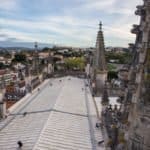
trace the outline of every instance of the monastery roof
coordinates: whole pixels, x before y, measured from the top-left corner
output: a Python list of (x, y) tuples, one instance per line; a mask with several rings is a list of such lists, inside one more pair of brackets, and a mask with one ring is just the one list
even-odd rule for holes
[[(17, 141), (22, 141), (23, 145), (23, 150), (28, 150), (32, 149), (37, 150), (45, 150), (49, 149), (56, 150), (91, 150), (97, 143), (95, 145), (95, 137), (98, 135), (101, 140), (102, 140), (101, 132), (95, 135), (95, 129), (92, 129), (93, 125), (95, 128), (96, 113), (89, 89), (84, 85), (84, 79), (75, 78), (71, 77), (60, 78), (47, 80), (42, 84), (39, 91), (35, 90), (32, 94), (33, 95), (29, 94), (13, 106), (10, 110), (10, 115), (4, 120), (0, 122), (0, 150), (17, 150)], [(101, 147), (100, 149), (102, 150), (105, 148)], [(94, 124), (91, 123), (94, 119)], [(49, 86), (51, 82), (53, 85)]]

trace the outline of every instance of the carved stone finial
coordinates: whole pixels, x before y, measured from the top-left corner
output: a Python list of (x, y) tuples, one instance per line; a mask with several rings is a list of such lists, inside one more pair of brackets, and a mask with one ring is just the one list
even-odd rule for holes
[(102, 22), (100, 20), (99, 26), (99, 30), (102, 31)]

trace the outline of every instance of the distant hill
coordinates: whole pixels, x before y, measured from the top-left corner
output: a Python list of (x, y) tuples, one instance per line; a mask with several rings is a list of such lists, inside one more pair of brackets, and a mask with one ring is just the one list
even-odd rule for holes
[[(7, 50), (5, 49), (10, 50), (33, 50), (34, 48), (34, 41), (33, 43), (31, 42), (12, 42), (8, 41), (10, 42), (6, 41), (0, 41), (0, 50)], [(42, 43), (38, 43), (38, 49), (41, 49), (45, 47), (53, 47), (53, 44)]]
[(33, 48), (23, 47), (0, 47), (0, 51), (10, 51), (14, 50), (14, 51), (27, 50), (35, 50)]

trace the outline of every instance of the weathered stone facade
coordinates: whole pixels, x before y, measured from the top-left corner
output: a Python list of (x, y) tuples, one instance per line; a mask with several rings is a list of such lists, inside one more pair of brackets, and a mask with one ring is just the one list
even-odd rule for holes
[(150, 0), (144, 0), (144, 2), (143, 6), (137, 6), (137, 10), (136, 10), (135, 14), (141, 16), (140, 23), (139, 25), (133, 25), (133, 29), (130, 31), (135, 34), (136, 34), (136, 40), (134, 45), (132, 45), (133, 51), (133, 55), (134, 53), (132, 64), (130, 69), (129, 80), (128, 89), (126, 95), (130, 94), (131, 96), (127, 97), (127, 95), (124, 103), (126, 109), (126, 102), (130, 103), (129, 115), (128, 119), (129, 123), (128, 147), (129, 150), (149, 150), (150, 148), (150, 141), (149, 143), (150, 135)]

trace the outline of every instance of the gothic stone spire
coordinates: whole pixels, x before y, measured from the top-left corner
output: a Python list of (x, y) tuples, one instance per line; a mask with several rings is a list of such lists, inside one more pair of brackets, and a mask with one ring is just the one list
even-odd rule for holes
[(104, 55), (105, 51), (104, 40), (102, 28), (102, 23), (100, 22), (99, 26), (99, 30), (97, 36), (96, 46), (95, 61), (95, 66), (96, 70), (102, 71), (106, 71), (107, 69), (105, 59), (105, 53)]

